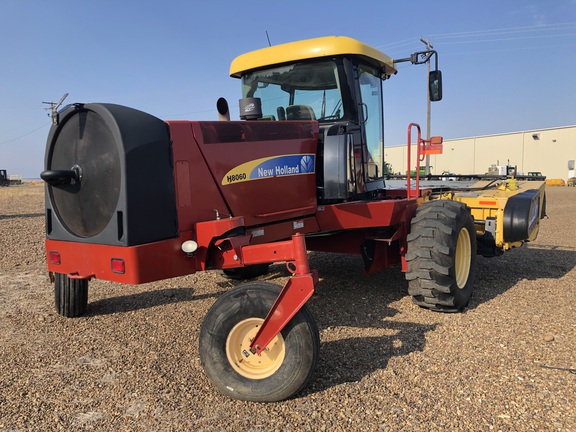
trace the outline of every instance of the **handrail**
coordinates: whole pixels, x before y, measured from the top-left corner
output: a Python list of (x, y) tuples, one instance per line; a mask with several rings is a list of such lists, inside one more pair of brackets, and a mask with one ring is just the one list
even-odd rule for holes
[[(410, 123), (408, 127), (407, 157), (408, 161), (407, 174), (407, 197), (409, 200), (412, 196), (417, 197), (419, 196), (420, 166), (421, 156), (421, 130), (420, 126), (416, 123)], [(417, 151), (416, 178), (416, 186), (414, 195), (412, 195), (411, 180), (410, 168), (411, 164), (411, 132), (413, 127), (416, 127), (418, 132)]]
[[(419, 125), (415, 123), (410, 123), (408, 127), (408, 140), (407, 147), (408, 164), (406, 177), (407, 179), (407, 198), (419, 197), (420, 193), (420, 169), (421, 165), (420, 163), (424, 161), (426, 155), (433, 155), (442, 154), (443, 146), (442, 148), (443, 138), (440, 136), (435, 136), (425, 140), (421, 136), (421, 129)], [(417, 150), (416, 173), (416, 186), (413, 193), (412, 194), (410, 169), (411, 163), (411, 132), (413, 127), (416, 127), (418, 131)], [(428, 169), (427, 174), (429, 175)]]

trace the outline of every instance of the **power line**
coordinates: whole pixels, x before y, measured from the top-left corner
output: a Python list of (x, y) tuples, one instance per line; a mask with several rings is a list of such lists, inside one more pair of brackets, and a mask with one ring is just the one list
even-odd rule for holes
[[(436, 42), (441, 45), (448, 44), (460, 44), (473, 43), (511, 41), (516, 40), (546, 38), (554, 37), (575, 36), (576, 33), (565, 33), (567, 31), (576, 29), (576, 22), (569, 22), (565, 23), (561, 23), (526, 26), (479, 30), (438, 34), (432, 34), (427, 37), (441, 40)], [(402, 47), (414, 46), (417, 41), (417, 37), (407, 39), (378, 45), (374, 47), (390, 52), (394, 52)], [(469, 38), (477, 38), (490, 37), (502, 35), (518, 35), (523, 33), (540, 32), (544, 31), (555, 31), (560, 33), (552, 34), (528, 35), (524, 36), (487, 39), (471, 39), (464, 41), (458, 41), (458, 39)]]
[[(493, 49), (477, 50), (469, 51), (471, 50), (463, 51), (458, 51), (454, 52), (450, 51), (441, 53), (443, 57), (457, 55), (463, 55), (472, 53), (477, 54), (485, 54), (501, 52), (510, 52), (510, 48), (500, 48), (498, 49)], [(538, 49), (554, 48), (569, 47), (573, 47), (573, 44), (569, 43), (564, 44), (544, 45), (539, 45)], [(529, 45), (527, 46), (523, 46), (515, 47), (513, 51), (526, 50), (535, 50), (534, 46)]]
[(29, 132), (15, 138), (2, 142), (0, 142), (0, 146), (3, 145), (10, 143), (11, 143), (25, 137), (34, 133), (41, 129), (45, 128), (45, 127), (50, 125), (50, 123), (47, 123)]
[(568, 23), (563, 23), (539, 25), (493, 29), (469, 31), (465, 32), (459, 32), (439, 34), (433, 34), (429, 37), (439, 38), (454, 37), (463, 37), (468, 35), (489, 34), (503, 32), (511, 33), (514, 32), (540, 31), (547, 30), (553, 27), (557, 27), (557, 30), (564, 30), (569, 29), (576, 28), (576, 22), (572, 22)]
[(508, 38), (486, 39), (473, 40), (461, 41), (442, 41), (438, 44), (444, 45), (465, 44), (478, 43), (493, 42), (512, 41), (519, 40), (536, 39), (556, 37), (576, 36), (576, 33), (572, 33), (568, 34), (546, 35), (515, 37)]
[(385, 47), (385, 49), (389, 50), (397, 48), (398, 46), (405, 45), (413, 44), (414, 43), (416, 38), (411, 38), (403, 40), (374, 46), (376, 47), (374, 48), (381, 48)]
[[(50, 115), (52, 119), (52, 124), (55, 125), (58, 123), (58, 109), (69, 94), (70, 93), (65, 93), (61, 99), (57, 103), (53, 102), (41, 102), (50, 106), (44, 109), (51, 111)], [(45, 124), (33, 130), (22, 135), (8, 140), (3, 142), (0, 142), (0, 146), (6, 144), (11, 143), (27, 136), (47, 126), (49, 124)]]

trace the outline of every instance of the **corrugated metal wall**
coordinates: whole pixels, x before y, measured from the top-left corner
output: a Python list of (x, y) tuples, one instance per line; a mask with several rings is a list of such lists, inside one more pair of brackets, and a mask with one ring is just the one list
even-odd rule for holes
[[(462, 174), (478, 174), (487, 173), (490, 165), (517, 165), (519, 174), (537, 171), (550, 178), (568, 179), (568, 160), (576, 160), (576, 126), (563, 127), (466, 138), (450, 140), (445, 140), (442, 155), (434, 155), (430, 156), (431, 174), (440, 174), (447, 172)], [(407, 166), (406, 145), (402, 146), (388, 147), (384, 149), (385, 161), (391, 164), (394, 172), (405, 173)], [(412, 170), (415, 165), (415, 146), (412, 146)]]

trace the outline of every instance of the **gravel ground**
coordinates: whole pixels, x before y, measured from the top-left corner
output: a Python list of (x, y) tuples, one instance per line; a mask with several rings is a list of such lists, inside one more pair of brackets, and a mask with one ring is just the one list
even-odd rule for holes
[[(438, 314), (413, 306), (401, 270), (394, 268), (372, 276), (363, 276), (359, 257), (312, 253), (311, 265), (319, 270), (322, 279), (309, 305), (320, 327), (321, 355), (316, 373), (305, 390), (291, 400), (272, 404), (249, 403), (227, 399), (216, 392), (203, 374), (198, 355), (198, 334), (203, 316), (216, 298), (235, 284), (212, 271), (145, 285), (133, 286), (91, 281), (88, 316), (75, 319), (60, 318), (53, 310), (53, 291), (44, 266), (43, 188), (39, 185), (0, 188), (0, 431), (96, 430), (101, 431), (186, 431), (190, 430), (269, 431), (331, 430), (401, 431), (455, 430), (576, 431), (576, 228), (576, 188), (548, 188), (548, 219), (543, 221), (539, 240), (494, 259), (479, 258), (476, 290), (469, 308), (462, 314)], [(274, 265), (270, 274), (262, 278), (282, 285), (287, 275), (283, 265)]]

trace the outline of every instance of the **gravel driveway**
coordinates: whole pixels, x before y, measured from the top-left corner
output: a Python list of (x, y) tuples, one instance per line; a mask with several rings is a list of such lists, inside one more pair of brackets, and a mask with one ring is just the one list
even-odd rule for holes
[[(469, 308), (462, 314), (439, 314), (413, 306), (399, 267), (371, 276), (363, 276), (360, 257), (312, 253), (310, 265), (318, 269), (322, 280), (309, 304), (320, 328), (321, 351), (318, 369), (307, 388), (295, 398), (281, 403), (261, 404), (231, 400), (218, 394), (203, 374), (198, 355), (198, 333), (204, 315), (216, 298), (236, 284), (211, 271), (140, 286), (128, 286), (92, 280), (90, 287), (88, 315), (70, 320), (55, 314), (52, 288), (44, 266), (43, 186), (29, 184), (0, 189), (0, 431), (94, 430), (99, 431), (340, 431), (408, 431), (451, 430), (576, 431), (576, 188), (548, 188), (548, 214), (537, 241), (493, 259), (479, 258), (475, 292)], [(288, 274), (283, 265), (273, 265), (271, 273), (261, 279), (283, 284)]]

